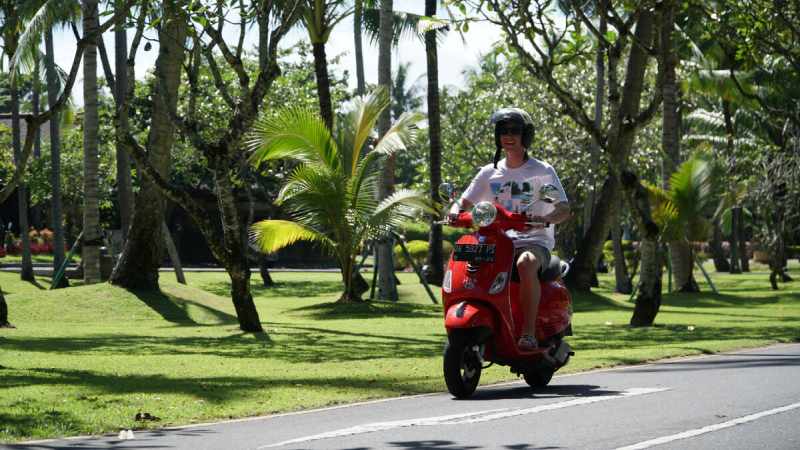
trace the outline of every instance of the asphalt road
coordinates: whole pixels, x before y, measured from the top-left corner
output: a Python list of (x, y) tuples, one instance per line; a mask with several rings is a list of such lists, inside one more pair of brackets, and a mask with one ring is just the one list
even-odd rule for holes
[(284, 415), (147, 432), (134, 432), (134, 439), (120, 440), (118, 436), (37, 442), (3, 447), (10, 449), (252, 449), (512, 449), (700, 449), (800, 449), (800, 344), (786, 344), (760, 349), (555, 377), (549, 387), (535, 392), (522, 382), (480, 387), (472, 399), (458, 401), (445, 394), (422, 395)]

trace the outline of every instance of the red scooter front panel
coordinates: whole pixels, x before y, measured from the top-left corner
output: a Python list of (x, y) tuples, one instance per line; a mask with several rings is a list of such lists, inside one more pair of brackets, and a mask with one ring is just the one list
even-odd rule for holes
[[(462, 321), (448, 320), (448, 311), (462, 302), (466, 300), (477, 304), (482, 303), (493, 308), (496, 317), (491, 319), (494, 323), (492, 328), (495, 335), (504, 335), (512, 333), (515, 327), (511, 313), (511, 308), (508, 289), (514, 250), (511, 240), (503, 234), (490, 232), (485, 235), (475, 233), (462, 236), (456, 244), (482, 244), (495, 245), (495, 258), (493, 262), (484, 262), (474, 265), (470, 268), (467, 262), (450, 259), (448, 269), (451, 273), (450, 293), (443, 289), (443, 296), (445, 316), (445, 325), (448, 330), (455, 328), (463, 328), (471, 325)], [(488, 293), (500, 273), (505, 273), (505, 282), (501, 290), (493, 294)], [(497, 333), (496, 327), (502, 327), (506, 329), (501, 333)]]

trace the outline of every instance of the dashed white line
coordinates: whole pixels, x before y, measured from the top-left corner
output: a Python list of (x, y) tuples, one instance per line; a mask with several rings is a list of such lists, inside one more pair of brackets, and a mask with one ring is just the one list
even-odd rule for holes
[(258, 447), (258, 449), (271, 448), (313, 441), (388, 430), (406, 427), (422, 426), (452, 425), (485, 422), (523, 415), (600, 402), (615, 399), (655, 393), (668, 390), (666, 388), (633, 388), (614, 394), (583, 397), (561, 402), (542, 405), (530, 408), (518, 409), (499, 409), (478, 411), (451, 415), (409, 419), (396, 421), (370, 423), (314, 435), (306, 436), (281, 442)]
[(712, 425), (650, 440), (627, 446), (618, 448), (617, 450), (635, 450), (644, 449), (659, 445), (716, 431), (757, 420), (764, 417), (789, 411), (795, 409), (800, 408), (800, 402), (745, 416), (725, 422)]

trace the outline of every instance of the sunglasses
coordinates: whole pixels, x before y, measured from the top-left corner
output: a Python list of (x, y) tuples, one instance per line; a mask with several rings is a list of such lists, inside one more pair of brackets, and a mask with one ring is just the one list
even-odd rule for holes
[(522, 133), (522, 128), (518, 126), (504, 126), (506, 127), (502, 127), (497, 131), (501, 135), (521, 135)]

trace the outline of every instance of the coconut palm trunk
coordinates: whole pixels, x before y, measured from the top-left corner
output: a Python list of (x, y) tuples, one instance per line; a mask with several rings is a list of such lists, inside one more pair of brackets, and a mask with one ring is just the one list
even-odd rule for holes
[[(729, 242), (730, 244), (730, 274), (736, 274), (741, 273), (741, 269), (739, 253), (738, 237), (739, 223), (741, 216), (741, 208), (738, 206), (733, 206), (731, 216), (731, 234)], [(723, 117), (725, 125), (727, 154), (730, 162), (729, 172), (735, 176), (737, 170), (734, 149), (734, 141), (735, 131), (732, 118), (733, 114), (731, 102), (723, 99), (722, 103)]]
[[(168, 177), (171, 162), (170, 153), (175, 137), (175, 128), (168, 111), (176, 107), (181, 76), (181, 69), (185, 51), (183, 44), (187, 26), (186, 19), (174, 2), (166, 2), (162, 24), (159, 33), (159, 54), (156, 61), (156, 82), (150, 131), (148, 138), (148, 159), (161, 177)], [(131, 289), (158, 289), (158, 271), (164, 255), (164, 244), (162, 230), (162, 222), (164, 218), (165, 201), (161, 191), (148, 177), (142, 177), (140, 181), (141, 187), (135, 202), (132, 222), (124, 248), (111, 277), (111, 283)]]
[[(433, 202), (438, 204), (441, 200), (439, 193), (439, 186), (442, 180), (441, 171), (441, 129), (440, 104), (438, 80), (438, 58), (436, 36), (436, 30), (430, 30), (425, 33), (425, 39), (427, 70), (427, 101), (429, 132), (430, 195)], [(442, 226), (432, 221), (429, 239), (429, 250), (427, 258), (428, 270), (426, 274), (428, 283), (441, 285), (443, 277)], [(425, 15), (429, 17), (436, 16), (436, 0), (426, 0), (425, 7)]]
[[(380, 7), (379, 47), (378, 76), (378, 84), (385, 89), (391, 99), (391, 43), (393, 32), (393, 0), (382, 0)], [(397, 301), (398, 297), (394, 274), (393, 250), (391, 237), (387, 236), (377, 245), (378, 281), (378, 297), (384, 300)], [(379, 195), (381, 199), (388, 197), (394, 191), (394, 178), (395, 160), (394, 156), (390, 156), (386, 161), (380, 186)], [(383, 135), (390, 129), (390, 109), (386, 108), (381, 114), (378, 124), (379, 134)]]
[[(26, 186), (21, 180), (17, 186), (18, 209), (19, 219), (18, 223), (22, 250), (22, 260), (20, 278), (25, 281), (34, 281), (34, 277), (31, 254), (30, 239), (28, 233), (29, 226), (28, 215), (28, 195)], [(20, 110), (19, 95), (17, 85), (18, 76), (11, 80), (10, 87), (10, 97), (12, 112), (12, 142), (15, 164), (21, 164), (20, 117)]]
[(329, 74), (324, 42), (312, 42), (315, 72), (317, 83), (317, 89), (320, 112), (322, 118), (328, 129), (332, 129), (333, 125), (333, 113), (331, 101)]
[(363, 56), (362, 27), (363, 29), (363, 0), (355, 0), (354, 3), (353, 17), (354, 27), (354, 39), (356, 66), (357, 90), (357, 95), (362, 96), (366, 93)]
[[(84, 114), (83, 135), (84, 153), (83, 157), (84, 181), (82, 260), (84, 273), (84, 282), (88, 284), (100, 282), (100, 248), (102, 241), (99, 219), (99, 178), (98, 133), (99, 129), (98, 114), (97, 53), (96, 37), (86, 48), (83, 61)], [(84, 35), (88, 35), (99, 27), (97, 0), (84, 0), (82, 5), (83, 9), (83, 25)]]
[[(116, 129), (116, 136), (117, 198), (121, 230), (123, 241), (126, 240), (130, 225), (133, 206), (133, 199), (131, 173), (131, 166), (128, 151), (125, 147), (125, 140), (122, 131), (128, 128), (128, 102), (121, 100), (116, 113), (120, 115), (121, 127)], [(118, 16), (115, 26), (115, 90), (117, 99), (124, 99), (127, 93), (128, 87), (127, 45), (126, 22), (127, 15), (123, 13)], [(116, 0), (114, 8), (118, 11), (126, 8), (126, 0)]]
[[(54, 273), (59, 269), (65, 259), (65, 243), (62, 206), (61, 181), (61, 147), (60, 124), (60, 114), (54, 113), (49, 122), (50, 135), (51, 174), (50, 178), (52, 194), (51, 199), (51, 224), (53, 232), (53, 267)], [(48, 104), (52, 108), (58, 97), (58, 81), (54, 59), (54, 50), (52, 30), (48, 29), (45, 34), (45, 60)], [(58, 287), (68, 287), (67, 277), (62, 277)]]
[[(31, 95), (31, 110), (34, 115), (40, 114), (40, 95), (41, 97), (39, 77), (41, 63), (39, 54), (37, 51), (34, 55), (34, 62)], [(33, 205), (30, 210), (31, 225), (36, 229), (42, 229), (42, 209), (40, 205)], [(34, 140), (33, 156), (35, 160), (41, 158), (41, 130), (37, 127)]]

